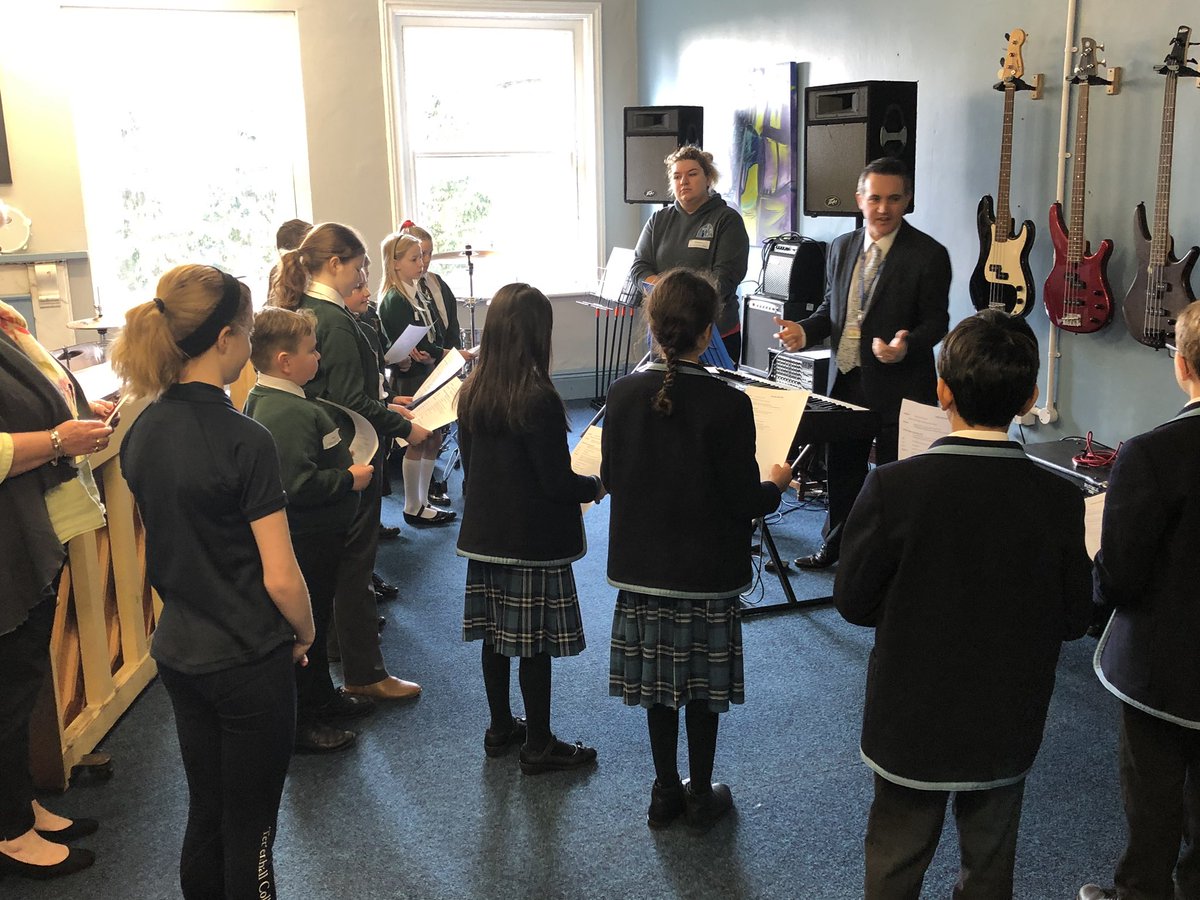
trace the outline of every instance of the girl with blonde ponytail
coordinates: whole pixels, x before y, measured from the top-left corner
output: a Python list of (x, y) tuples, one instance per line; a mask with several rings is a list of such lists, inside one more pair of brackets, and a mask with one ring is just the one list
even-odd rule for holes
[(131, 426), (119, 451), (122, 468), (145, 525), (147, 576), (164, 601), (151, 652), (174, 709), (179, 744), (191, 800), (180, 865), (183, 896), (276, 896), (272, 856), (278, 808), (295, 734), (295, 662), (303, 661), (314, 632), (308, 592), (292, 551), (276, 449), (268, 431), (234, 409), (223, 388), (240, 374), (250, 353), (251, 302), (249, 288), (212, 266), (183, 265), (162, 276), (155, 299), (128, 311), (127, 323), (112, 350), (113, 367), (133, 395), (155, 398)]

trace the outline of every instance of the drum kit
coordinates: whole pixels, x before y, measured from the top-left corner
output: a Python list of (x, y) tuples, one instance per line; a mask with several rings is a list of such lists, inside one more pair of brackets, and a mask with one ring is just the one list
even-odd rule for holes
[(461, 329), (460, 338), (464, 348), (470, 349), (479, 345), (479, 333), (476, 327), (476, 306), (481, 303), (488, 304), (488, 299), (475, 296), (473, 280), (475, 258), (485, 258), (496, 255), (499, 251), (491, 250), (476, 250), (468, 243), (463, 249), (436, 253), (431, 256), (431, 260), (456, 261), (466, 260), (469, 288), (467, 297), (457, 300), (470, 311), (470, 329)]

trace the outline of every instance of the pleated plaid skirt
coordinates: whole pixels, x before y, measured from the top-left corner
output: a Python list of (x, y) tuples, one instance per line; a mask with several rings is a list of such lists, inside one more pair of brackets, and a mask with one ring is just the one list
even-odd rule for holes
[(485, 640), (497, 653), (511, 657), (527, 657), (542, 653), (557, 657), (577, 655), (585, 648), (584, 632), (572, 566), (568, 564), (546, 567), (498, 564), (468, 559), (463, 626), (463, 641)]
[(678, 709), (693, 700), (705, 700), (714, 712), (727, 712), (730, 704), (744, 703), (744, 681), (741, 622), (737, 597), (704, 601), (676, 600), (621, 590), (617, 597), (611, 636), (609, 691), (628, 705), (649, 708), (656, 704)]

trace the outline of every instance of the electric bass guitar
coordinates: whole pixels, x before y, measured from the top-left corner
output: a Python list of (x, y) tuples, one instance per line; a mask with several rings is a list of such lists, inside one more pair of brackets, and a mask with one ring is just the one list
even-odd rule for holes
[(999, 309), (1013, 315), (1026, 315), (1031, 311), (1035, 298), (1035, 290), (1028, 259), (1035, 235), (1033, 222), (1027, 219), (1015, 234), (1009, 203), (1011, 173), (1012, 137), (1015, 93), (1019, 90), (1033, 90), (1031, 86), (1022, 81), (1023, 67), (1021, 49), (1026, 37), (1024, 30), (1015, 29), (1006, 37), (1009, 41), (1007, 53), (1001, 62), (996, 89), (1004, 92), (1004, 110), (996, 211), (990, 195), (985, 195), (978, 204), (977, 221), (980, 243), (980, 256), (969, 282), (970, 297), (976, 309)]
[(1051, 322), (1061, 329), (1079, 334), (1095, 332), (1112, 321), (1115, 307), (1107, 274), (1107, 266), (1114, 244), (1110, 239), (1103, 240), (1094, 254), (1090, 253), (1090, 245), (1083, 236), (1088, 129), (1089, 93), (1091, 84), (1108, 84), (1106, 80), (1097, 75), (1096, 44), (1093, 38), (1083, 37), (1078, 62), (1069, 81), (1078, 85), (1070, 206), (1070, 229), (1065, 226), (1062, 203), (1056, 202), (1050, 208), (1049, 223), (1050, 235), (1054, 250), (1054, 264), (1044, 286), (1043, 301)]
[(1176, 320), (1186, 306), (1195, 299), (1188, 279), (1200, 252), (1200, 248), (1193, 246), (1181, 260), (1174, 258), (1174, 247), (1168, 224), (1176, 95), (1179, 76), (1200, 77), (1200, 73), (1188, 65), (1187, 51), (1191, 28), (1180, 26), (1162, 66), (1156, 70), (1166, 76), (1157, 182), (1153, 236), (1147, 226), (1145, 204), (1139, 203), (1135, 212), (1136, 277), (1124, 300), (1123, 311), (1129, 331), (1136, 340), (1155, 349), (1174, 343)]

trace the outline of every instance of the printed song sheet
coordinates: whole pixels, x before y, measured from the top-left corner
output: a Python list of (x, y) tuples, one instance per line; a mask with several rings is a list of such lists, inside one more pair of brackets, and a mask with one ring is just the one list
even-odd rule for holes
[(950, 434), (950, 425), (946, 413), (937, 407), (919, 403), (906, 398), (902, 401), (899, 420), (898, 459), (904, 459), (925, 451), (937, 440)]
[(374, 428), (368, 420), (360, 414), (344, 406), (322, 398), (321, 402), (334, 406), (346, 415), (354, 425), (355, 434), (350, 443), (349, 450), (354, 463), (362, 465), (370, 464), (378, 449), (379, 443), (378, 435)]
[(1101, 528), (1105, 498), (1104, 492), (1085, 497), (1085, 542), (1089, 557), (1094, 559), (1100, 547)]
[(418, 400), (437, 390), (460, 372), (465, 364), (464, 356), (456, 350), (451, 350), (442, 358), (422, 384), (414, 396), (414, 400)]
[(429, 430), (440, 428), (456, 420), (457, 416), (456, 407), (457, 397), (463, 383), (456, 378), (452, 378), (432, 393), (422, 398), (421, 403), (412, 410), (414, 414), (413, 422)]
[[(600, 426), (590, 425), (583, 433), (571, 456), (571, 463), (572, 469), (576, 474), (600, 477), (602, 453), (601, 446), (602, 430)], [(585, 513), (594, 503), (589, 502), (581, 504), (581, 512)]]
[(409, 325), (386, 352), (384, 359), (386, 364), (395, 364), (407, 357), (423, 337), (428, 334), (428, 328), (423, 325)]
[(745, 392), (752, 404), (756, 433), (756, 460), (759, 464), (761, 480), (769, 480), (772, 465), (788, 463), (797, 430), (810, 393), (806, 390), (783, 390), (752, 386), (747, 386)]

